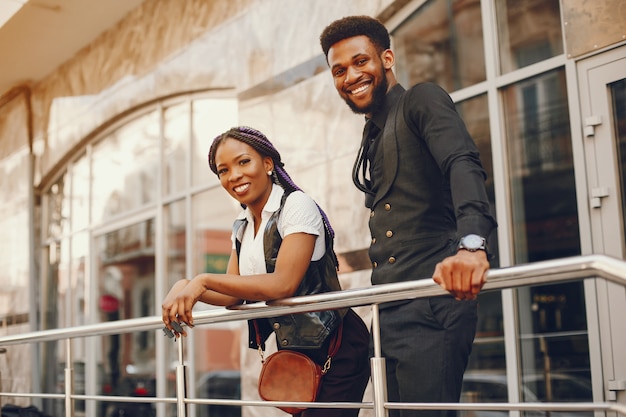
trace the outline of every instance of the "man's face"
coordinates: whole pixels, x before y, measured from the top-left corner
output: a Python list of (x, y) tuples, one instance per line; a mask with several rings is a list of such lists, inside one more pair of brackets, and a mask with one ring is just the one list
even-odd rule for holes
[[(386, 71), (394, 61), (390, 50), (386, 50), (382, 55), (378, 54), (375, 47), (367, 36), (362, 35), (345, 39), (334, 44), (329, 50), (327, 58), (336, 88), (339, 94), (355, 113), (369, 115), (382, 104), (388, 88), (388, 82), (386, 76)], [(387, 59), (387, 55), (391, 55), (391, 60)]]

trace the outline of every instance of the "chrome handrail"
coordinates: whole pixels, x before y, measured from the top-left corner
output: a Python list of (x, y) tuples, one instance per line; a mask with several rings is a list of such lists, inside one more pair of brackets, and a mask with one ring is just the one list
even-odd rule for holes
[[(368, 305), (372, 305), (374, 310), (372, 331), (378, 332), (377, 313), (377, 304), (402, 299), (420, 298), (447, 294), (430, 279), (423, 279), (340, 291), (236, 306), (224, 309), (214, 309), (193, 313), (194, 325), (198, 325), (268, 317), (290, 313), (296, 313)], [(208, 400), (184, 398), (184, 386), (179, 388), (177, 398), (142, 397), (92, 396), (74, 394), (68, 391), (64, 394), (21, 394), (0, 392), (0, 395), (27, 396), (37, 396), (41, 398), (65, 398), (67, 405), (70, 399), (120, 400), (130, 402), (150, 400), (156, 402), (177, 403), (180, 417), (186, 416), (185, 405), (190, 403), (199, 404), (234, 404), (264, 406), (304, 404), (322, 408), (374, 408), (376, 416), (385, 416), (388, 409), (404, 408), (412, 409), (491, 410), (593, 411), (614, 411), (626, 416), (626, 405), (606, 403), (542, 403), (538, 404), (522, 403), (455, 403), (451, 404), (435, 403), (412, 404), (406, 403), (390, 403), (386, 401), (384, 374), (376, 361), (380, 352), (379, 340), (375, 333), (374, 338), (376, 355), (372, 360), (372, 380), (374, 391), (374, 402), (352, 403), (280, 403), (261, 401), (231, 400)], [(626, 262), (604, 255), (587, 255), (538, 262), (490, 270), (482, 292), (534, 285), (573, 281), (585, 278), (597, 277), (626, 287)], [(162, 328), (161, 316), (146, 317), (78, 326), (70, 328), (44, 330), (0, 337), (0, 347), (12, 345), (135, 332)], [(177, 381), (184, 373), (181, 343), (179, 343), (179, 360), (183, 368), (177, 370)], [(68, 343), (68, 364), (71, 364), (71, 343)], [(66, 415), (71, 417), (70, 410), (66, 408)]]

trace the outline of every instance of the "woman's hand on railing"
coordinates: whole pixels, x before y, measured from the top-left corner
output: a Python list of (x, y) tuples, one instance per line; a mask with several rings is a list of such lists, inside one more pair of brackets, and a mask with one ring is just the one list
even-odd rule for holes
[(174, 284), (165, 298), (162, 304), (162, 318), (166, 328), (177, 337), (188, 336), (180, 323), (184, 323), (190, 327), (193, 327), (192, 308), (205, 290), (205, 288), (192, 280), (182, 279)]

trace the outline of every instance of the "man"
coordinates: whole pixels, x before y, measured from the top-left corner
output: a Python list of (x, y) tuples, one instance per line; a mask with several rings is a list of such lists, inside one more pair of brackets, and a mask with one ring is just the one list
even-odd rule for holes
[[(380, 21), (366, 16), (352, 16), (337, 20), (324, 29), (320, 39), (338, 93), (355, 113), (364, 114), (366, 121), (362, 144), (353, 169), (353, 182), (365, 195), (365, 205), (371, 210), (369, 224), (372, 237), (369, 253), (373, 267), (371, 280), (374, 285), (431, 277), (451, 295), (388, 303), (380, 308), (382, 356), (386, 359), (388, 399), (395, 402), (459, 402), (463, 375), (467, 364), (475, 334), (477, 315), (477, 296), (485, 281), (488, 268), (487, 238), (497, 225), (490, 213), (484, 182), (485, 176), (476, 147), (448, 94), (434, 83), (422, 83), (406, 90), (398, 83), (392, 70), (394, 59), (388, 32)], [(444, 411), (390, 411), (391, 416), (446, 416)]]

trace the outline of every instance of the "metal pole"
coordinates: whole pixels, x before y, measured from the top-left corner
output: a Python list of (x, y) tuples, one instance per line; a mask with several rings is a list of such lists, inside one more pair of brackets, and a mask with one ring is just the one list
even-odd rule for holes
[(182, 336), (177, 339), (179, 343), (178, 346), (178, 364), (176, 370), (176, 381), (177, 403), (177, 417), (187, 417), (187, 409), (185, 401), (186, 395), (186, 368), (184, 364), (183, 347), (183, 338)]
[(68, 338), (66, 342), (66, 356), (65, 379), (65, 417), (74, 417), (74, 403), (71, 397), (73, 393), (74, 389), (74, 384), (72, 362), (72, 339)]
[[(3, 392), (2, 389), (2, 382), (1, 371), (0, 373), (0, 393)], [(6, 352), (6, 348), (0, 348), (0, 354), (5, 354)], [(1, 396), (0, 394), (0, 404), (2, 404)]]
[(373, 392), (374, 414), (377, 417), (388, 417), (388, 410), (384, 407), (387, 400), (386, 367), (385, 360), (382, 356), (380, 334), (379, 308), (378, 304), (372, 304), (372, 324), (371, 333), (373, 338), (374, 350), (374, 357), (370, 358), (371, 366), (371, 375)]

